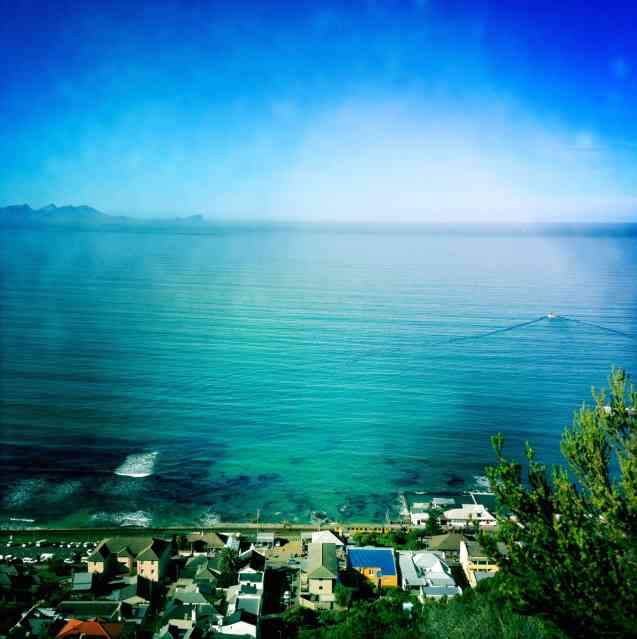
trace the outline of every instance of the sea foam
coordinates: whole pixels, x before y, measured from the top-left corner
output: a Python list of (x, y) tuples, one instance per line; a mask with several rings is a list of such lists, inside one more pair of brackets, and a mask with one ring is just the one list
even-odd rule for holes
[(146, 452), (148, 453), (135, 454), (129, 455), (121, 465), (115, 469), (114, 473), (118, 475), (138, 478), (145, 477), (152, 475), (154, 471), (154, 468), (159, 452)]

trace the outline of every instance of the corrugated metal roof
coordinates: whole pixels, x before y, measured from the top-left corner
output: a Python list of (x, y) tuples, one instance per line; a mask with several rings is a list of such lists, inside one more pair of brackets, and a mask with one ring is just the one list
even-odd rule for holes
[(380, 576), (395, 576), (397, 574), (393, 549), (389, 548), (361, 547), (350, 547), (348, 550), (348, 557), (350, 565), (354, 568), (376, 568), (380, 569)]

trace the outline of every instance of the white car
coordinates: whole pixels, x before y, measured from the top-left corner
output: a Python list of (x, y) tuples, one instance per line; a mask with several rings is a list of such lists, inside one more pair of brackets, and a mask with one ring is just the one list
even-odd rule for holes
[(28, 564), (34, 564), (38, 561), (34, 558), (32, 557), (27, 557), (23, 558), (23, 563)]

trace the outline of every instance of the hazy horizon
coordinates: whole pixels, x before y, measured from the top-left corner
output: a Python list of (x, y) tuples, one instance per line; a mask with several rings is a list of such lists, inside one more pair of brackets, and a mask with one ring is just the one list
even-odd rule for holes
[(4, 144), (0, 205), (27, 202), (36, 208), (49, 204), (84, 203), (110, 214), (158, 217), (196, 214), (222, 221), (414, 223), (505, 222), (629, 222), (637, 220), (637, 65), (637, 46), (629, 26), (637, 16), (635, 7), (538, 2), (530, 6), (517, 3), (427, 1), (332, 3), (243, 2), (231, 7), (165, 0), (147, 5), (115, 1), (90, 7), (79, 3), (19, 3), (2, 9), (0, 49), (4, 63), (0, 84), (0, 135)]

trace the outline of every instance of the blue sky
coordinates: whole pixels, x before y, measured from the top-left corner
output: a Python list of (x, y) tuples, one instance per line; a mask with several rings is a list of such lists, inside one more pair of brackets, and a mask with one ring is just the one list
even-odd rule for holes
[(637, 221), (637, 9), (624, 2), (551, 2), (420, 0), (333, 3), (172, 1), (136, 2), (28, 2), (0, 0), (0, 146), (2, 153), (0, 204), (87, 203), (108, 212), (146, 216), (199, 213), (215, 218), (369, 221)]

